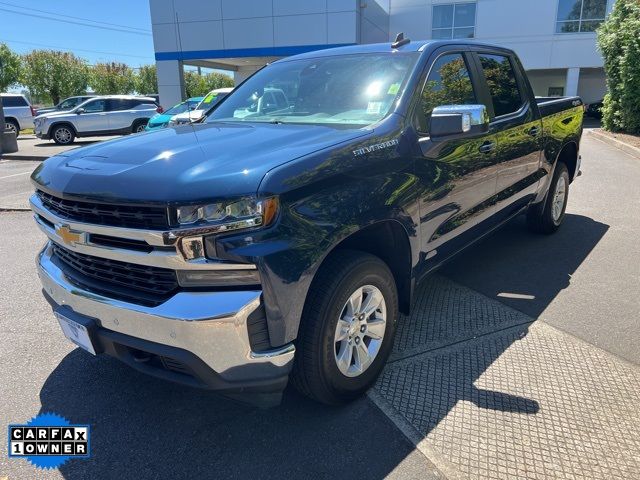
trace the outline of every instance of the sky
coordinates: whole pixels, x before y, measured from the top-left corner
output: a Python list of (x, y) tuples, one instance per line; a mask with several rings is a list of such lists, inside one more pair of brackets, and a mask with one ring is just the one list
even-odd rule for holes
[(148, 0), (65, 0), (54, 2), (47, 0), (0, 0), (0, 43), (6, 43), (13, 50), (19, 53), (27, 53), (34, 49), (49, 49), (69, 51), (93, 64), (97, 62), (114, 61), (122, 62), (134, 67), (155, 62)]

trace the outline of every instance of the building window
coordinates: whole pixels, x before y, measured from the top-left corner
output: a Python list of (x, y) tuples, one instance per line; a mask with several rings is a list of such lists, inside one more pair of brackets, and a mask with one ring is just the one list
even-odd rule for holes
[(556, 33), (565, 33), (594, 32), (601, 23), (605, 20), (607, 4), (607, 0), (559, 0), (558, 7), (556, 29)]
[(548, 96), (551, 97), (559, 97), (564, 96), (564, 87), (549, 87), (548, 90)]
[(439, 5), (433, 5), (432, 39), (439, 39), (475, 38), (476, 3), (459, 3)]

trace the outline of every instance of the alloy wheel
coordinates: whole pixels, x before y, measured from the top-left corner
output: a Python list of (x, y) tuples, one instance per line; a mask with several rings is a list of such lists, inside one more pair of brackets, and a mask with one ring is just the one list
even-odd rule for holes
[(55, 138), (59, 143), (64, 144), (68, 143), (70, 142), (72, 138), (72, 134), (70, 130), (66, 127), (61, 127), (57, 128), (54, 134)]
[(561, 218), (563, 212), (566, 199), (566, 181), (564, 176), (559, 176), (556, 185), (552, 202), (551, 209), (552, 218), (554, 223), (558, 224)]
[(348, 377), (356, 377), (362, 374), (372, 364), (380, 350), (383, 341), (386, 328), (387, 313), (385, 300), (381, 290), (372, 285), (364, 285), (353, 292), (345, 304), (337, 323), (334, 338), (334, 354), (336, 363), (341, 373)]

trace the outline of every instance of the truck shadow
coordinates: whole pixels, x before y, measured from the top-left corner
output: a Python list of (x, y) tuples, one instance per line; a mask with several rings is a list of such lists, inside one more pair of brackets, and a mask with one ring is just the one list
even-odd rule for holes
[(159, 478), (333, 478), (336, 472), (354, 470), (369, 478), (383, 478), (412, 453), (413, 447), (368, 400), (363, 399), (341, 408), (326, 407), (311, 401), (288, 389), (280, 406), (265, 410), (241, 404), (205, 391), (180, 386), (145, 376), (107, 357), (92, 357), (77, 348), (63, 359), (41, 389), (41, 412), (53, 411), (76, 423), (91, 423), (91, 459), (70, 461), (58, 469), (66, 479)]
[[(333, 478), (341, 471), (354, 472), (353, 477), (383, 478), (395, 470), (407, 476), (426, 478), (429, 464), (367, 398), (337, 409), (316, 404), (288, 389), (280, 406), (265, 411), (216, 396), (212, 393), (175, 385), (143, 375), (107, 357), (92, 357), (77, 349), (65, 357), (47, 379), (40, 392), (41, 412), (55, 412), (75, 423), (89, 423), (92, 427), (92, 457), (88, 460), (72, 460), (59, 469), (65, 479), (96, 478)], [(498, 292), (518, 292), (534, 296), (524, 309), (517, 299), (499, 298), (528, 315), (509, 317), (475, 331), (458, 308), (461, 296), (443, 281), (422, 287), (416, 307), (421, 313), (407, 318), (400, 330), (396, 348), (411, 328), (420, 328), (425, 336), (420, 342), (405, 345), (407, 354), (419, 354), (430, 349), (438, 353), (419, 363), (404, 362), (401, 354), (389, 365), (376, 388), (406, 419), (415, 414), (421, 419), (417, 429), (425, 436), (440, 423), (460, 400), (472, 401), (478, 408), (534, 415), (541, 409), (538, 401), (501, 392), (478, 389), (474, 383), (503, 352), (526, 335), (531, 322), (568, 283), (573, 273), (608, 230), (607, 226), (582, 216), (568, 215), (564, 228), (553, 237), (535, 237), (525, 231), (519, 219), (461, 255), (440, 273), (495, 298)], [(434, 312), (428, 309), (434, 294), (450, 307)], [(487, 349), (482, 336), (494, 332), (496, 340)], [(393, 385), (400, 369), (404, 386)], [(421, 397), (418, 402), (409, 396), (418, 392)], [(464, 353), (457, 347), (464, 341)], [(421, 405), (417, 415), (414, 406)]]
[(441, 274), (537, 319), (540, 315), (561, 291), (570, 285), (571, 277), (607, 232), (609, 226), (584, 216), (567, 213), (561, 230), (550, 236), (532, 234), (527, 231), (523, 215), (515, 219), (493, 234), (461, 254), (442, 269)]

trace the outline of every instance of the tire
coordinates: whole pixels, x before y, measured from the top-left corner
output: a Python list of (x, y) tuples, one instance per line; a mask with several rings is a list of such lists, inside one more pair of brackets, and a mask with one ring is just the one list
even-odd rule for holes
[(139, 133), (145, 132), (145, 128), (148, 122), (149, 121), (141, 120), (137, 120), (133, 123), (132, 128), (132, 134)]
[(67, 145), (72, 144), (75, 138), (75, 133), (74, 129), (70, 125), (64, 124), (54, 126), (51, 131), (51, 137), (57, 145)]
[[(393, 275), (385, 263), (376, 256), (356, 251), (342, 250), (334, 253), (326, 260), (312, 283), (304, 308), (296, 345), (297, 351), (291, 378), (293, 385), (303, 394), (319, 402), (331, 405), (346, 403), (363, 394), (377, 379), (391, 351), (398, 318), (398, 295)], [(361, 305), (365, 306), (370, 299), (375, 306), (381, 296), (383, 300), (376, 309), (370, 308), (366, 314), (358, 315), (352, 324), (343, 319), (353, 318), (350, 297), (362, 299)], [(362, 354), (365, 347), (368, 353)]]
[(547, 195), (544, 201), (530, 207), (527, 213), (527, 224), (530, 230), (536, 233), (551, 234), (558, 230), (564, 219), (569, 193), (569, 175), (567, 167), (563, 162), (559, 162), (556, 167)]
[(15, 133), (16, 137), (18, 137), (20, 132), (19, 124), (14, 120), (12, 119), (7, 119), (5, 122), (5, 129), (11, 131)]

